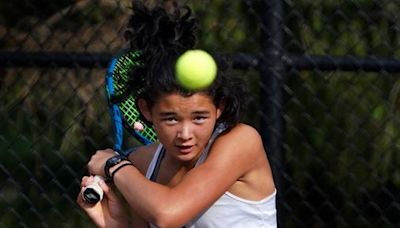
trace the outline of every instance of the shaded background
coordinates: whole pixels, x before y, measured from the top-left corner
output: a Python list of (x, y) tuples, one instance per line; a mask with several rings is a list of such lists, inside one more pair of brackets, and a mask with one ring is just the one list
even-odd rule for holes
[[(279, 227), (398, 227), (400, 223), (400, 168), (400, 89), (399, 70), (400, 38), (399, 1), (375, 0), (305, 0), (289, 1), (268, 0), (199, 1), (177, 1), (190, 5), (202, 23), (198, 47), (227, 56), (231, 59), (233, 73), (246, 78), (252, 91), (251, 102), (244, 121), (256, 127), (262, 134), (273, 169), (278, 189)], [(130, 12), (130, 1), (120, 0), (45, 1), (41, 0), (0, 1), (0, 227), (88, 227), (93, 226), (75, 203), (81, 177), (85, 172), (85, 163), (94, 150), (112, 146), (112, 133), (103, 87), (105, 68), (109, 59), (123, 44), (121, 34)]]

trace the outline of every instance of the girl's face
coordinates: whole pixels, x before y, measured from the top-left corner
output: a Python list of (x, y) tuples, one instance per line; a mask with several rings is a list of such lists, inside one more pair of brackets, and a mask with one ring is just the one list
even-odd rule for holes
[(182, 96), (177, 93), (163, 95), (154, 105), (151, 109), (148, 109), (145, 103), (141, 105), (141, 109), (144, 116), (151, 121), (160, 141), (166, 148), (168, 155), (180, 162), (190, 162), (195, 160), (199, 157), (205, 146), (208, 142), (214, 128), (217, 119), (222, 113), (222, 108), (215, 106), (211, 98), (205, 94), (201, 93), (195, 93), (194, 95), (187, 97)]

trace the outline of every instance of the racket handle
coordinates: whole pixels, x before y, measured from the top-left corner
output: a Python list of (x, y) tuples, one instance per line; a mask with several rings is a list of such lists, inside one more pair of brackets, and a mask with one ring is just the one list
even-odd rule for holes
[(82, 193), (83, 200), (88, 203), (91, 204), (95, 204), (103, 199), (104, 192), (103, 191), (99, 185), (98, 183), (100, 180), (104, 180), (104, 178), (96, 175), (95, 177), (94, 175), (94, 182), (91, 184), (85, 187)]

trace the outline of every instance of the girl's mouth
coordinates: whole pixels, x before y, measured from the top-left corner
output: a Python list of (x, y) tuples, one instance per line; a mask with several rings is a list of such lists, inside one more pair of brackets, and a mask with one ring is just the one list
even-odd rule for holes
[(192, 152), (193, 148), (193, 146), (191, 145), (179, 145), (181, 146), (177, 146), (180, 152), (186, 154)]

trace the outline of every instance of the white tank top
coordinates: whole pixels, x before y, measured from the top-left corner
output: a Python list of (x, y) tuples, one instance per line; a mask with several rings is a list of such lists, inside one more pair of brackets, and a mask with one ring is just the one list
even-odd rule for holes
[[(210, 207), (196, 218), (188, 223), (185, 228), (254, 228), (277, 228), (276, 207), (276, 189), (272, 194), (261, 200), (257, 201), (247, 200), (239, 197), (227, 191)], [(147, 170), (146, 177), (154, 181), (158, 171), (158, 167), (164, 155), (165, 151), (164, 147), (160, 144)], [(224, 126), (216, 128), (208, 144), (196, 164), (196, 166), (202, 163), (206, 159), (210, 147), (214, 140), (225, 129)], [(154, 225), (150, 224), (151, 227), (154, 228)]]

